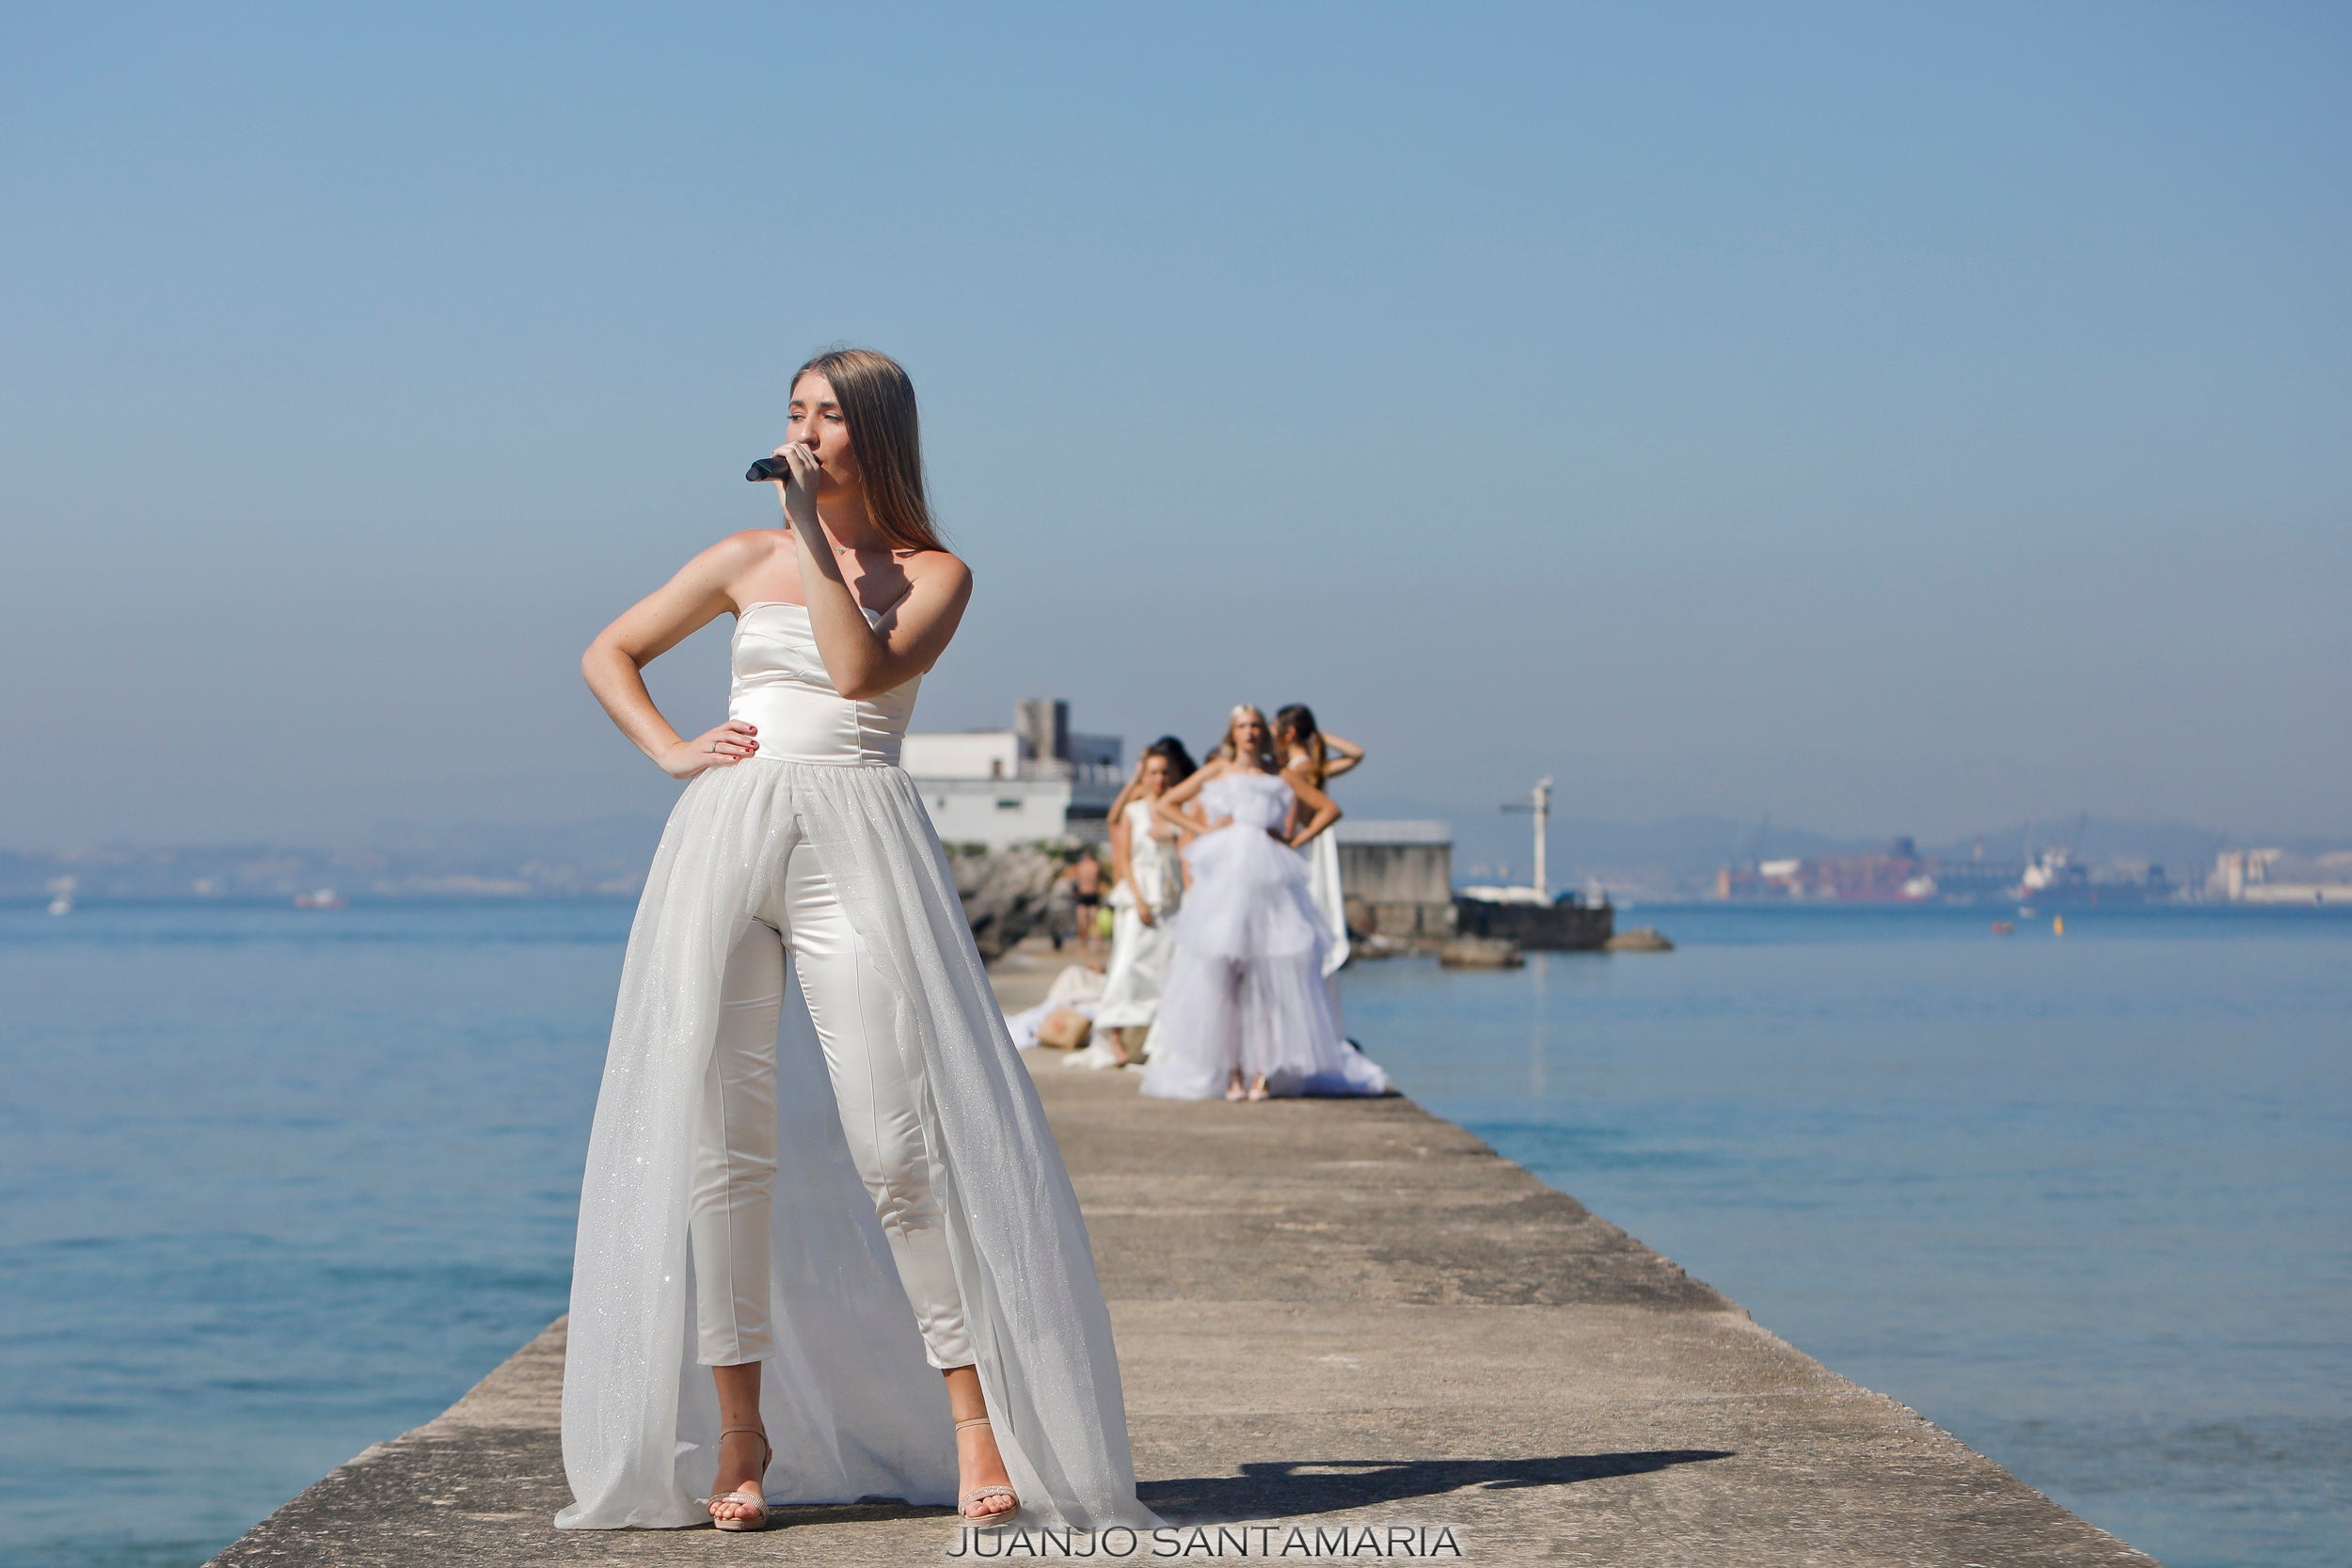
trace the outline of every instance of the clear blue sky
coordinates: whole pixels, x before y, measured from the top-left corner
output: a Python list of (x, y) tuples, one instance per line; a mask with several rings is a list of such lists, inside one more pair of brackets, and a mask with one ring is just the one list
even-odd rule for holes
[[(1631, 821), (1692, 811), (1925, 836), (2076, 811), (2352, 835), (2352, 12), (2340, 6), (1009, 7), (19, 8), (0, 47), (0, 844), (358, 836), (383, 816), (467, 822), (662, 810), (672, 792), (593, 706), (575, 664), (594, 629), (706, 543), (773, 515), (739, 470), (779, 436), (787, 369), (811, 348), (847, 338), (899, 355), (917, 377), (941, 510), (979, 579), (974, 612), (922, 699), (924, 727), (999, 724), (1022, 694), (1067, 694), (1081, 728), (1208, 737), (1231, 702), (1308, 700), (1375, 754), (1343, 800), (1352, 810), (1481, 814), (1549, 770), (1568, 812)], [(722, 716), (723, 639), (707, 634), (657, 667), (657, 692), (689, 731)]]

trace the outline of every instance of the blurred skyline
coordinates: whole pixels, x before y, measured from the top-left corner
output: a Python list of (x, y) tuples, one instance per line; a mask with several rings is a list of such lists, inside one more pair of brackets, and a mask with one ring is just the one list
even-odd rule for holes
[[(380, 823), (580, 822), (663, 809), (675, 791), (606, 721), (577, 675), (586, 639), (698, 548), (775, 513), (740, 469), (778, 438), (789, 368), (839, 339), (897, 354), (916, 377), (940, 512), (978, 580), (974, 609), (918, 705), (918, 728), (1002, 726), (1020, 696), (1066, 695), (1081, 730), (1209, 741), (1232, 703), (1305, 701), (1373, 756), (1338, 792), (1351, 815), (1485, 817), (1549, 772), (1565, 815), (1627, 822), (1692, 815), (1934, 839), (2074, 814), (2204, 824), (2246, 837), (2352, 833), (2352, 12), (2325, 8), (1199, 7), (235, 9), (85, 7), (23, 13), (2, 53), (1, 384), (0, 846), (352, 838)], [(725, 622), (649, 672), (665, 713), (690, 735), (723, 717)]]

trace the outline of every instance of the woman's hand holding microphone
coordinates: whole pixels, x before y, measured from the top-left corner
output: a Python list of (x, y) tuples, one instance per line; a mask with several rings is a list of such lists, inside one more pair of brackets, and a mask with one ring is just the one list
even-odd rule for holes
[(814, 453), (804, 443), (790, 443), (777, 448), (771, 455), (790, 465), (791, 478), (774, 480), (788, 527), (813, 541), (821, 537), (816, 498), (821, 469)]

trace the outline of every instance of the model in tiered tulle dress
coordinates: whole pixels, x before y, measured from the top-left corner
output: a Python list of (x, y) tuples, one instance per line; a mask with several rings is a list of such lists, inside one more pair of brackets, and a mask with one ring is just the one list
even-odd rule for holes
[[(663, 832), (630, 934), (584, 1173), (565, 1358), (562, 1447), (574, 1499), (560, 1527), (765, 1527), (771, 1502), (954, 1501), (968, 1519), (1090, 1527), (1156, 1523), (1136, 1501), (1112, 1333), (1073, 1191), (979, 961), (937, 834), (897, 757), (920, 679), (951, 640), (970, 594), (970, 574), (933, 534), (924, 494), (913, 387), (883, 356), (846, 349), (814, 358), (792, 381), (784, 530), (750, 530), (713, 546), (600, 634), (582, 661), (592, 689), (625, 733), (686, 787)], [(736, 613), (728, 722), (683, 740), (651, 703), (639, 670), (699, 627)]]
[(1151, 1063), (1142, 1085), (1144, 1094), (1177, 1099), (1381, 1094), (1388, 1088), (1386, 1073), (1344, 1040), (1322, 972), (1328, 930), (1310, 894), (1307, 864), (1292, 847), (1336, 821), (1339, 808), (1316, 787), (1274, 772), (1266, 721), (1255, 707), (1235, 708), (1217, 756), (1184, 784), (1158, 797), (1157, 808), (1173, 825), (1191, 826), (1176, 814), (1196, 797), (1211, 826), (1184, 850), (1194, 880), (1172, 924), (1177, 948), (1150, 1044)]

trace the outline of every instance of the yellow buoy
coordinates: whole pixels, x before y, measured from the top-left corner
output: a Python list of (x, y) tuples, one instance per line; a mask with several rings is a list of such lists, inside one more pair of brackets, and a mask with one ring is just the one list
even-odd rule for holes
[(2062, 915), (2058, 916), (2054, 916), (2052, 926), (2054, 935), (2063, 936), (2065, 928)]

